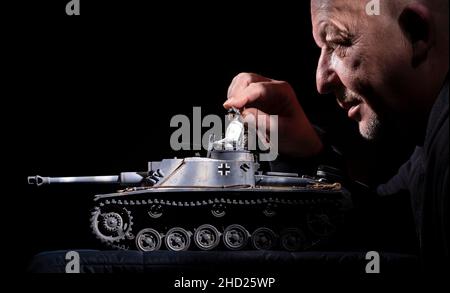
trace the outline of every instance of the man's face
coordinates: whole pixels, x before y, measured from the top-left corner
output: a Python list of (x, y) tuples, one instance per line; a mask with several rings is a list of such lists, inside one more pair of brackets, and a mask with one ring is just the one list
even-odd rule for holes
[(317, 87), (320, 94), (332, 93), (336, 95), (339, 105), (347, 111), (350, 118), (358, 121), (360, 133), (367, 139), (375, 138), (386, 121), (397, 117), (397, 113), (406, 107), (408, 102), (403, 98), (406, 94), (408, 69), (410, 65), (410, 55), (400, 28), (388, 12), (381, 10), (381, 16), (368, 16), (365, 11), (368, 1), (360, 0), (312, 0), (311, 8), (314, 39), (321, 50), (317, 71)]

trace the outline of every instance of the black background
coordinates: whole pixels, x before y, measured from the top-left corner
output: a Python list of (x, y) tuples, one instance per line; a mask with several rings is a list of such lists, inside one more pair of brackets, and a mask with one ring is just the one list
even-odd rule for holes
[[(146, 4), (136, 1), (81, 1), (81, 16), (65, 16), (65, 0), (57, 1), (29, 1), (5, 8), (4, 28), (6, 37), (2, 45), (6, 48), (3, 81), (5, 85), (2, 96), (5, 168), (3, 196), (7, 230), (3, 241), (15, 252), (10, 254), (16, 269), (24, 271), (31, 256), (41, 251), (59, 249), (99, 248), (90, 233), (88, 218), (93, 194), (112, 191), (114, 187), (52, 186), (38, 188), (26, 185), (26, 176), (38, 174), (47, 176), (113, 175), (123, 171), (146, 170), (146, 162), (174, 156), (183, 157), (190, 153), (175, 153), (170, 149), (169, 138), (174, 129), (168, 124), (175, 114), (192, 115), (192, 106), (202, 106), (202, 115), (212, 114), (225, 115), (222, 104), (226, 98), (227, 86), (238, 72), (252, 72), (290, 82), (310, 119), (327, 131), (335, 144), (346, 154), (353, 178), (373, 185), (389, 178), (412, 150), (399, 135), (384, 143), (368, 144), (359, 137), (356, 127), (337, 106), (332, 96), (318, 96), (315, 86), (315, 68), (319, 53), (312, 38), (309, 8), (309, 1), (291, 1), (223, 2)], [(398, 207), (405, 207), (408, 216), (408, 201), (404, 201), (389, 210), (394, 216)], [(378, 227), (378, 233), (386, 228)]]

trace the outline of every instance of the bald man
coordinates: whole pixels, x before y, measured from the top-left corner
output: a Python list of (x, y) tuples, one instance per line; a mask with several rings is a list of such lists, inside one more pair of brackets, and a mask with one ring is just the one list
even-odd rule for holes
[[(349, 118), (357, 122), (362, 136), (369, 140), (377, 139), (385, 128), (394, 129), (410, 136), (416, 144), (415, 152), (390, 181), (376, 188), (379, 195), (394, 194), (401, 191), (408, 191), (411, 198), (423, 260), (426, 268), (430, 269), (434, 265), (448, 262), (450, 241), (449, 236), (450, 231), (448, 211), (449, 199), (449, 154), (448, 86), (449, 36), (449, 0), (380, 0), (380, 15), (370, 15), (366, 13), (367, 0), (311, 0), (311, 10), (314, 39), (322, 51), (318, 62), (316, 80), (318, 92), (322, 94), (334, 93), (338, 103), (347, 113)], [(223, 106), (228, 109), (234, 107), (243, 109), (243, 115), (256, 114), (279, 114), (279, 153), (294, 157), (306, 158), (313, 157), (323, 152), (324, 146), (302, 109), (293, 90), (288, 83), (249, 73), (241, 73), (234, 78), (229, 87), (227, 100)]]

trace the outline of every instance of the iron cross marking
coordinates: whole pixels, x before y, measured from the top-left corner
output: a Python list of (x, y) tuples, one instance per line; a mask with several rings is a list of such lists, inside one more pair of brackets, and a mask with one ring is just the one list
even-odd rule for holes
[(229, 165), (226, 163), (222, 163), (222, 164), (218, 166), (218, 173), (222, 176), (227, 176), (231, 173), (231, 169)]

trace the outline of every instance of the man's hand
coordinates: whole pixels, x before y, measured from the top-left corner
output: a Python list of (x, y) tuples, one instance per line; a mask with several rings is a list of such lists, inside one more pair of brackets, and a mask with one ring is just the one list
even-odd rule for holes
[(300, 105), (292, 88), (287, 82), (274, 80), (256, 74), (248, 73), (240, 73), (234, 78), (229, 87), (228, 92), (228, 100), (223, 104), (226, 109), (234, 108), (241, 109), (244, 118), (251, 114), (258, 119), (265, 118), (267, 119), (269, 115), (278, 115), (278, 121), (279, 149), (280, 153), (291, 156), (304, 158), (313, 156), (319, 153), (322, 149), (322, 143), (320, 139), (309, 121)]

